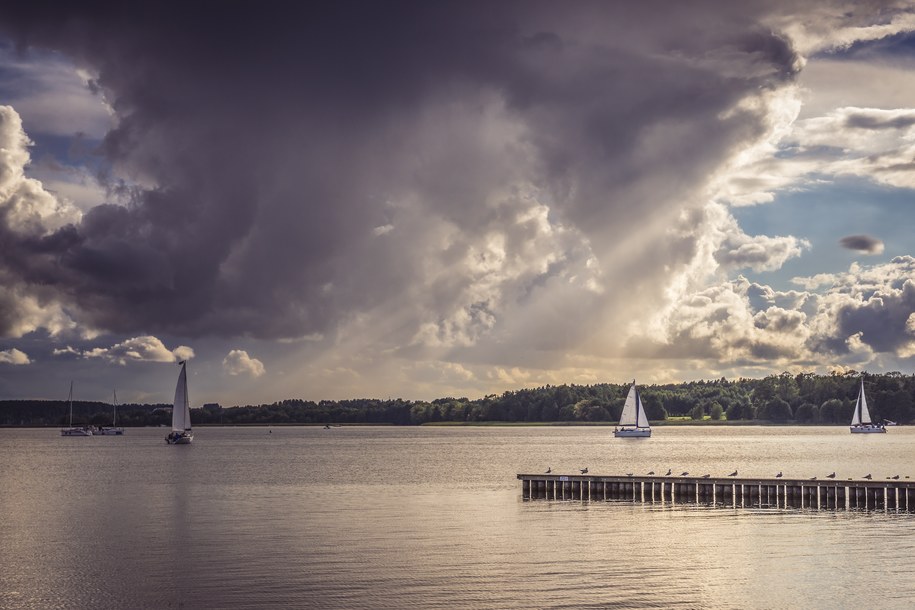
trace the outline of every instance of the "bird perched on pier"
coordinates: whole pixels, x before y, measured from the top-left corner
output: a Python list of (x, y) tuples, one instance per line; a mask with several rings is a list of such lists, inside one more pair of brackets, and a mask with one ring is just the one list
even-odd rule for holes
[(704, 479), (710, 478), (710, 474), (706, 474), (701, 476), (703, 477), (701, 478), (706, 478)]
[(632, 477), (633, 475), (633, 473), (627, 473), (626, 477), (627, 476), (628, 477)]
[(783, 475), (781, 471), (779, 471), (775, 476), (775, 478), (782, 478)]
[(863, 477), (865, 479), (870, 480), (872, 479), (872, 475), (869, 473)]
[(668, 469), (668, 470), (665, 476), (670, 476), (672, 473), (672, 469)]
[(647, 476), (651, 476), (655, 475), (655, 472), (653, 471), (649, 471), (647, 474)]
[(889, 477), (893, 480), (897, 480), (901, 477), (898, 474), (891, 477)]
[(811, 480), (817, 480), (817, 478), (818, 477), (814, 476), (809, 479)]
[(826, 475), (826, 478), (834, 479), (836, 477), (836, 473), (834, 472), (830, 473), (832, 474)]
[(728, 476), (732, 477), (736, 477), (738, 475), (738, 471), (736, 469), (734, 472), (729, 474)]
[(585, 474), (588, 473), (588, 469), (587, 467), (583, 469), (580, 469), (581, 474)]
[(689, 472), (685, 472), (687, 471), (683, 472), (682, 472), (680, 476), (685, 476), (689, 475)]
[(551, 467), (548, 467), (547, 471), (544, 472), (547, 474), (551, 473)]

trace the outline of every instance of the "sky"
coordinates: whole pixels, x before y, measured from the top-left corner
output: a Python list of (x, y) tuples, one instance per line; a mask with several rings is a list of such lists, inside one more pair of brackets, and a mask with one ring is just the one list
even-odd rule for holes
[(288, 399), (477, 397), (545, 384), (654, 383), (830, 371), (914, 372), (915, 341), (915, 2), (728, 1), (668, 2), (392, 2), (226, 3), (6, 3), (0, 6), (0, 399), (65, 399), (72, 379), (77, 399), (170, 403), (180, 359), (188, 359), (191, 404), (254, 405)]

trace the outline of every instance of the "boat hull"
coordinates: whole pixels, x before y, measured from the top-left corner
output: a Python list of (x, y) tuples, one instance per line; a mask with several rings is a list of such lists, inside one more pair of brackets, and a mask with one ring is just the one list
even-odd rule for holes
[(121, 428), (103, 428), (96, 434), (103, 435), (123, 435), (125, 431)]
[(89, 436), (93, 436), (92, 431), (84, 428), (70, 428), (66, 429), (61, 429), (61, 436), (79, 436), (84, 437)]
[(850, 433), (886, 433), (886, 429), (882, 426), (864, 425), (859, 425), (855, 426), (850, 426)]
[(191, 444), (193, 440), (193, 433), (183, 432), (185, 433), (173, 433), (168, 435), (165, 439), (168, 444), (177, 445), (184, 445)]
[(620, 429), (614, 431), (614, 436), (620, 438), (620, 437), (624, 438), (629, 437), (640, 438), (651, 437), (651, 429)]

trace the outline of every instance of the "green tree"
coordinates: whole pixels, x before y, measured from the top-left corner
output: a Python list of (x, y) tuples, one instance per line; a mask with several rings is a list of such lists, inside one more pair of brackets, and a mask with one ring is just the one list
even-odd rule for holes
[(703, 406), (701, 404), (697, 404), (689, 411), (689, 415), (691, 419), (696, 420), (702, 420), (705, 414)]
[(710, 410), (710, 418), (713, 420), (720, 420), (724, 414), (724, 410), (720, 403), (719, 404), (717, 401), (712, 403)]
[(757, 414), (758, 419), (781, 423), (788, 421), (792, 416), (791, 408), (788, 402), (780, 398), (772, 398), (763, 404), (760, 408)]
[(794, 416), (796, 421), (800, 423), (812, 423), (817, 419), (818, 413), (816, 406), (808, 402), (805, 402), (796, 409)]
[(819, 407), (819, 421), (823, 423), (832, 424), (839, 423), (839, 419), (843, 413), (843, 401), (839, 399), (834, 398), (826, 401)]

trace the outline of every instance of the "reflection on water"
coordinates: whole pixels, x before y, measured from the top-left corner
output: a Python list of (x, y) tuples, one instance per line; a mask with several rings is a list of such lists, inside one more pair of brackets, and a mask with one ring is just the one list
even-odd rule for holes
[(745, 476), (819, 476), (836, 470), (840, 477), (915, 475), (910, 450), (915, 428), (900, 427), (879, 438), (856, 438), (840, 428), (659, 428), (651, 440), (614, 439), (606, 428), (308, 428), (203, 428), (190, 447), (166, 447), (159, 430), (134, 430), (122, 437), (64, 438), (52, 430), (0, 430), (0, 607), (300, 607), (379, 608), (477, 607), (481, 608), (684, 607), (726, 608), (908, 606), (915, 593), (910, 560), (915, 551), (915, 516), (903, 514), (789, 511), (597, 502), (522, 501), (517, 472), (576, 472), (587, 465), (593, 474), (678, 470), (725, 475), (737, 468)]

